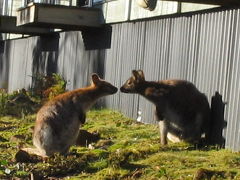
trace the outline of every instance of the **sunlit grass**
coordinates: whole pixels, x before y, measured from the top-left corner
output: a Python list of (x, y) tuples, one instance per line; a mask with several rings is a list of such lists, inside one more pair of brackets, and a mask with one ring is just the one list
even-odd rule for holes
[(56, 155), (43, 162), (33, 163), (19, 163), (15, 162), (15, 155), (21, 147), (30, 147), (32, 144), (32, 129), (35, 119), (35, 115), (27, 116), (19, 118), (7, 117), (1, 117), (0, 130), (0, 179), (9, 179), (13, 177), (25, 178), (29, 178), (31, 173), (36, 174), (45, 179), (52, 177), (75, 179), (142, 179), (142, 180), (169, 179), (240, 179), (240, 153), (234, 153), (228, 150), (220, 149), (214, 147), (210, 147), (202, 149), (196, 149), (192, 146), (184, 143), (170, 144), (162, 147), (159, 143), (159, 137), (158, 128), (154, 125), (149, 125), (141, 124), (125, 116), (118, 112), (109, 110), (93, 110), (87, 114), (87, 119), (86, 124), (81, 128), (91, 132), (99, 132), (102, 139), (98, 142), (91, 144), (91, 148), (74, 146), (70, 149), (70, 153), (66, 156)]

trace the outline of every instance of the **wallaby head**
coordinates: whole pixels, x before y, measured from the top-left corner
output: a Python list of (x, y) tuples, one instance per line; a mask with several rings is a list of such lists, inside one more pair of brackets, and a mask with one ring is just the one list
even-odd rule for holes
[(145, 79), (144, 74), (142, 70), (133, 70), (132, 72), (132, 76), (125, 82), (121, 88), (120, 87), (121, 92), (128, 93), (138, 93), (139, 91), (139, 87), (140, 89), (142, 85), (145, 81)]
[(115, 94), (118, 90), (118, 88), (114, 86), (110, 83), (101, 79), (100, 78), (97, 74), (93, 73), (95, 74), (92, 74), (92, 86), (96, 87), (99, 91), (103, 92), (105, 96), (106, 95)]

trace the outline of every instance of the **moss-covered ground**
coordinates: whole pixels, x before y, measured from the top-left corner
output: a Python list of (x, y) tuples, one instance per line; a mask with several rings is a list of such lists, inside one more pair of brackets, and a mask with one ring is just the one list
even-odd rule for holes
[(159, 143), (159, 135), (157, 126), (153, 125), (140, 124), (135, 121), (124, 116), (121, 113), (109, 110), (93, 110), (88, 113), (86, 124), (81, 128), (91, 132), (98, 132), (102, 138), (98, 142), (90, 144), (86, 147), (75, 146), (71, 147), (69, 154), (64, 156), (58, 154), (43, 161), (36, 161), (24, 163), (16, 162), (15, 155), (22, 147), (32, 147), (32, 129), (34, 125), (35, 115), (31, 115), (17, 118), (6, 116), (0, 118), (0, 179), (10, 179), (14, 178), (27, 179), (34, 177), (40, 179), (87, 179), (91, 180), (112, 179), (137, 179), (142, 180), (169, 179), (229, 179), (240, 179), (240, 153), (234, 153), (228, 150), (220, 149), (216, 147), (212, 147), (197, 149), (188, 144), (180, 143), (170, 144), (162, 147)]

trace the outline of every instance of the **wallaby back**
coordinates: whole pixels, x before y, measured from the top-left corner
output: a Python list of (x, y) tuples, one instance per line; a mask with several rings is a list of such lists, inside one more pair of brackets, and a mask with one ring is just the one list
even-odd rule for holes
[(199, 141), (203, 134), (208, 135), (210, 119), (210, 109), (208, 101), (205, 95), (203, 94), (190, 82), (182, 80), (164, 80), (157, 82), (149, 81), (145, 81), (144, 73), (141, 70), (137, 71), (133, 70), (133, 74), (123, 85), (120, 90), (125, 93), (136, 93), (141, 95), (156, 105), (156, 114), (160, 122), (161, 143), (166, 145), (166, 138), (168, 133), (171, 133), (175, 136), (179, 137), (179, 139), (191, 142)]
[(89, 87), (82, 88), (64, 93), (54, 98), (48, 102), (38, 111), (34, 130), (33, 135), (33, 143), (39, 151), (43, 156), (47, 156), (51, 155), (56, 152), (62, 153), (62, 154), (66, 153), (71, 145), (75, 144), (79, 131), (80, 125), (84, 123), (85, 119), (86, 113), (96, 101), (100, 98), (104, 96), (113, 94), (117, 92), (117, 88), (109, 83), (103, 80), (101, 80), (97, 74), (92, 74), (92, 83)]

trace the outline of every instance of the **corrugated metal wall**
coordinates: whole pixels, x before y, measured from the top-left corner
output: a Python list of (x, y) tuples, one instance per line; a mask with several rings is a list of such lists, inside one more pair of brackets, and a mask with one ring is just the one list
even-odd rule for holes
[[(6, 42), (4, 54), (0, 56), (3, 65), (0, 69), (9, 69), (9, 73), (3, 78), (4, 71), (0, 72), (1, 78), (8, 82), (10, 90), (23, 87), (27, 87), (31, 84), (31, 80), (30, 76), (35, 72), (57, 72), (63, 75), (69, 81), (68, 85), (68, 89), (72, 89), (84, 86), (88, 84), (89, 78), (91, 72), (99, 72), (105, 76), (105, 79), (120, 87), (131, 74), (132, 69), (143, 69), (147, 80), (158, 80), (170, 78), (178, 78), (192, 81), (199, 89), (207, 95), (210, 103), (211, 98), (217, 90), (223, 97), (223, 100), (227, 102), (225, 109), (225, 117), (223, 117), (227, 122), (227, 126), (224, 131), (224, 135), (226, 139), (226, 147), (238, 151), (240, 150), (239, 109), (240, 84), (239, 79), (239, 71), (240, 25), (239, 23), (240, 13), (238, 9), (230, 10), (192, 14), (188, 14), (176, 17), (167, 17), (159, 19), (125, 23), (112, 25), (112, 35), (111, 48), (107, 49), (85, 50), (84, 43), (80, 32), (73, 32), (61, 33), (59, 37), (43, 38), (36, 37)], [(141, 116), (144, 123), (157, 123), (154, 119), (154, 108), (152, 104), (138, 95), (132, 95), (120, 93), (110, 96), (105, 99), (104, 106), (121, 111), (127, 115), (134, 118), (138, 118), (138, 111), (142, 112)]]

